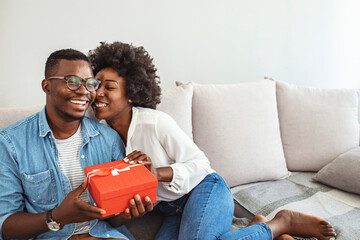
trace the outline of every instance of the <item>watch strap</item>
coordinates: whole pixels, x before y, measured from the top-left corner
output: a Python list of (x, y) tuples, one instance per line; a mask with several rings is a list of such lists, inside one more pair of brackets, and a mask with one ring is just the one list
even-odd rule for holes
[(52, 209), (48, 211), (46, 215), (46, 222), (48, 223), (53, 221), (52, 216), (52, 211), (55, 209)]
[[(62, 229), (62, 225), (54, 220), (53, 221), (52, 214), (52, 213), (54, 209), (49, 210), (46, 214), (46, 222), (48, 226), (49, 229), (53, 231), (57, 231), (61, 229)], [(52, 227), (57, 226), (54, 228)]]

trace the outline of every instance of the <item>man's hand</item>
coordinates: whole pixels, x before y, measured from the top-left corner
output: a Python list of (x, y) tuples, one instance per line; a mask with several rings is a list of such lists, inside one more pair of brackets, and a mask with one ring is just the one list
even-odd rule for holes
[(130, 207), (125, 209), (125, 211), (114, 216), (106, 220), (113, 226), (119, 226), (130, 220), (144, 216), (147, 212), (149, 212), (153, 210), (153, 205), (150, 198), (147, 195), (145, 198), (145, 207), (143, 204), (139, 195), (137, 193), (132, 200), (131, 198), (129, 202), (130, 206)]
[(95, 219), (103, 219), (101, 215), (107, 213), (103, 209), (95, 207), (84, 201), (79, 196), (86, 190), (88, 182), (87, 177), (80, 186), (69, 193), (58, 207), (54, 209), (52, 215), (54, 220), (59, 223), (63, 226), (67, 224), (88, 221)]

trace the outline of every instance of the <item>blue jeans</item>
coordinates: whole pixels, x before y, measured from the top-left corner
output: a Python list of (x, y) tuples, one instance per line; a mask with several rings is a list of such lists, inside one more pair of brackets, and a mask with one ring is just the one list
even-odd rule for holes
[(234, 205), (232, 195), (225, 181), (217, 173), (213, 173), (207, 175), (202, 182), (197, 185), (191, 192), (180, 198), (171, 202), (160, 202), (154, 209), (160, 211), (165, 215), (164, 222), (155, 238), (157, 240), (179, 240), (207, 239), (205, 240), (217, 239), (260, 240), (273, 239), (272, 232), (268, 225), (264, 223), (257, 224), (235, 231), (230, 231), (233, 215)]

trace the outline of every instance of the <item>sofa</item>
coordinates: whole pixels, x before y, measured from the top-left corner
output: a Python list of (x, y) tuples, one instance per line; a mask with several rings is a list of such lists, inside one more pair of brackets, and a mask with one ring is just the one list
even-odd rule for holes
[[(324, 89), (299, 86), (267, 78), (259, 81), (234, 84), (200, 84), (192, 82), (177, 82), (173, 89), (165, 89), (162, 93), (162, 101), (156, 109), (168, 113), (208, 157), (212, 167), (225, 179), (233, 194), (235, 205), (232, 231), (246, 226), (254, 215), (260, 214), (270, 219), (281, 209), (291, 209), (321, 217), (334, 224), (339, 240), (360, 239), (360, 159), (358, 110), (359, 106), (359, 89)], [(148, 213), (143, 218), (134, 220), (126, 225), (137, 239), (152, 239), (163, 220), (161, 214)], [(40, 110), (43, 106), (18, 108), (0, 108), (0, 129), (31, 114)], [(89, 110), (87, 116), (94, 118), (93, 113)]]

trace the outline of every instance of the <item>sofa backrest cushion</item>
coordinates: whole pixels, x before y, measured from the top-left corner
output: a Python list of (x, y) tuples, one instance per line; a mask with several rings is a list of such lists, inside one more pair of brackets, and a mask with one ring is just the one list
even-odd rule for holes
[(162, 91), (162, 98), (161, 103), (157, 106), (157, 110), (162, 111), (168, 114), (173, 117), (176, 122), (183, 131), (193, 140), (192, 127), (192, 108), (193, 84), (184, 84), (171, 89), (166, 89)]
[(209, 84), (205, 85), (199, 84), (194, 84), (193, 105), (193, 133), (194, 141), (205, 154), (209, 158), (212, 168), (218, 172), (226, 181), (230, 187), (251, 182), (280, 179), (288, 175), (281, 142), (276, 102), (275, 87), (275, 82), (268, 80), (263, 80), (257, 82), (233, 84)]
[(41, 111), (44, 106), (45, 105), (35, 105), (37, 106), (22, 107), (2, 108), (0, 108), (0, 129), (1, 129), (13, 123), (31, 115), (37, 112)]
[(279, 81), (276, 81), (276, 91), (281, 134), (286, 161), (289, 170), (294, 171), (318, 171), (328, 163), (333, 160), (339, 155), (359, 145), (358, 101), (358, 89), (325, 89), (302, 87)]

